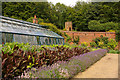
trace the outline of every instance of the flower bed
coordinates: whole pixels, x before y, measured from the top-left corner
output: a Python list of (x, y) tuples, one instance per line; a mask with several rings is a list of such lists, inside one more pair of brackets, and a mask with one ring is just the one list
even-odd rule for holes
[(57, 46), (50, 48), (52, 47), (45, 48), (47, 47), (36, 47), (32, 46), (32, 48), (30, 45), (26, 44), (11, 43), (7, 43), (2, 49), (2, 77), (5, 78), (9, 78), (7, 77), (11, 78), (21, 75), (24, 71), (25, 70), (29, 68), (29, 69), (33, 67), (38, 68), (44, 65), (51, 65), (57, 62), (58, 61), (68, 61), (70, 57), (77, 56), (88, 52), (90, 51), (86, 48), (82, 48), (76, 47), (71, 49), (63, 46)]
[(108, 51), (104, 49), (100, 49), (95, 51), (89, 52), (85, 54), (80, 55), (71, 57), (68, 61), (58, 61), (54, 64), (50, 65), (52, 66), (47, 66), (41, 67), (37, 69), (35, 68), (33, 68), (26, 73), (26, 71), (24, 74), (25, 76), (22, 75), (21, 77), (24, 78), (71, 78), (79, 72), (81, 72), (85, 70), (93, 64), (104, 56), (105, 56), (107, 52)]

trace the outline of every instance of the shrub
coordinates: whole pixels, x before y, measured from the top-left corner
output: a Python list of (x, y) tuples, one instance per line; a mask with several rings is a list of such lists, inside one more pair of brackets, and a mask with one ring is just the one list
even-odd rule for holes
[(91, 20), (88, 24), (88, 28), (91, 30), (99, 31), (104, 30), (104, 26), (103, 28), (102, 24), (100, 24), (100, 22), (95, 20)]
[(70, 42), (68, 43), (72, 42), (73, 42), (73, 43), (78, 45), (79, 43), (79, 36), (75, 36), (75, 38), (73, 34), (73, 41), (72, 38), (69, 36), (64, 32), (64, 34), (66, 38), (65, 37), (66, 42)]
[(107, 48), (110, 49), (115, 49), (115, 46), (116, 48), (118, 43), (114, 40), (112, 39), (108, 40), (108, 37), (103, 37), (101, 34), (101, 37), (96, 38), (93, 40), (94, 41), (90, 43), (91, 47), (97, 47), (105, 49)]
[(116, 50), (109, 50), (108, 54), (109, 53), (116, 54), (120, 54), (120, 51)]
[(94, 42), (90, 42), (90, 46), (93, 47), (97, 47), (97, 44)]
[(102, 24), (105, 29), (105, 31), (113, 30), (117, 30), (118, 28), (118, 23), (110, 22), (106, 22), (108, 23), (104, 23)]
[(108, 41), (109, 41), (108, 38), (109, 37), (103, 37), (101, 34), (101, 36), (94, 39), (94, 40), (92, 41), (96, 43), (96, 47), (100, 47), (101, 48), (107, 45)]
[(116, 36), (116, 41), (120, 41), (120, 30), (116, 30), (116, 34), (115, 32)]
[[(26, 51), (28, 50), (24, 51), (21, 49), (20, 50), (21, 45), (19, 46), (18, 47), (19, 43), (18, 45), (14, 43), (13, 42), (13, 46), (11, 45), (7, 46), (4, 46), (2, 49), (2, 77), (5, 78), (13, 78), (13, 77), (21, 75), (23, 72), (23, 71), (27, 69), (27, 66), (30, 66), (29, 63), (32, 65), (34, 65), (34, 66), (38, 64), (38, 61), (40, 61), (36, 52), (34, 51), (35, 49), (32, 51), (32, 48), (31, 51)], [(8, 43), (6, 44), (8, 45)], [(10, 44), (12, 44), (11, 42)]]
[(64, 31), (64, 34), (66, 38), (65, 37), (66, 42), (71, 42), (71, 40), (72, 40), (70, 36), (68, 36)]
[(118, 24), (118, 23), (111, 22), (101, 23), (100, 22), (95, 20), (90, 20), (92, 21), (88, 22), (88, 27), (90, 30), (99, 31), (105, 31), (114, 30), (118, 30), (119, 29)]
[(108, 30), (110, 31), (106, 31), (109, 32), (115, 32), (115, 30)]
[(65, 27), (63, 30), (64, 31), (66, 31)]
[(81, 46), (86, 47), (88, 46), (87, 42), (83, 42), (82, 41)]
[(112, 39), (110, 39), (107, 45), (107, 46), (109, 49), (113, 49), (114, 51), (115, 48), (115, 46), (116, 48), (118, 43), (114, 40)]
[(47, 28), (56, 33), (62, 36), (62, 34), (59, 30), (54, 24), (50, 23), (42, 23), (44, 22), (38, 24), (46, 26), (49, 26)]
[(2, 77), (5, 78), (9, 78), (7, 77), (11, 78), (21, 75), (24, 71), (25, 70), (28, 68), (30, 68), (34, 67), (39, 68), (40, 66), (47, 65), (52, 65), (52, 64), (57, 62), (58, 61), (68, 61), (68, 59), (74, 56), (75, 56), (89, 52), (90, 51), (86, 48), (81, 48), (77, 47), (70, 49), (69, 46), (63, 45), (65, 46), (59, 45), (61, 46), (56, 45), (52, 45), (55, 47), (45, 46), (47, 47), (43, 46), (39, 47), (35, 46), (31, 46), (28, 44), (25, 45), (16, 43), (7, 43), (7, 45), (6, 43), (2, 49)]
[[(107, 52), (108, 51), (104, 49), (101, 49), (91, 52), (81, 55), (75, 56), (69, 59), (69, 61), (59, 61), (54, 64), (50, 65), (52, 66), (46, 66), (38, 68), (40, 69), (34, 70), (33, 69), (27, 72), (26, 74), (30, 75), (28, 74), (32, 73), (32, 78), (35, 78), (33, 77), (38, 78), (71, 78), (76, 74), (81, 71), (81, 72), (84, 71), (93, 64), (104, 56), (105, 56)], [(22, 77), (24, 77), (23, 75)], [(29, 78), (28, 76), (27, 78)]]
[(73, 35), (73, 41), (72, 42), (76, 44), (79, 44), (79, 36), (74, 37)]

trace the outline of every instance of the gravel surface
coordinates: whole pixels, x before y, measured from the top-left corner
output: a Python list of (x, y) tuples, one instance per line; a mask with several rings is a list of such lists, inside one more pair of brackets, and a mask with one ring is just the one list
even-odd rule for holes
[(90, 67), (85, 71), (81, 73), (81, 72), (74, 76), (73, 79), (76, 78), (118, 78), (118, 54), (107, 54), (107, 55), (97, 62)]

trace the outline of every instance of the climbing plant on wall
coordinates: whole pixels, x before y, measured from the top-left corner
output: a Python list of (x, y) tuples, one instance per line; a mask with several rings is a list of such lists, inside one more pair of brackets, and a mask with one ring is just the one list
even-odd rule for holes
[(117, 30), (116, 33), (116, 41), (120, 41), (120, 30)]

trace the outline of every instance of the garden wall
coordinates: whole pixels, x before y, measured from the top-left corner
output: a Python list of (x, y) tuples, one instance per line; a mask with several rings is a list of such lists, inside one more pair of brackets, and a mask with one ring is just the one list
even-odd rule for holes
[[(74, 36), (75, 37), (79, 36), (79, 44), (81, 44), (81, 42), (87, 42), (88, 44), (94, 39), (97, 37), (100, 37), (102, 34), (104, 37), (108, 37), (110, 39), (115, 39), (115, 32), (82, 32), (68, 31), (61, 31), (63, 34), (64, 32), (72, 38)], [(72, 44), (72, 43), (71, 42), (71, 44)]]

